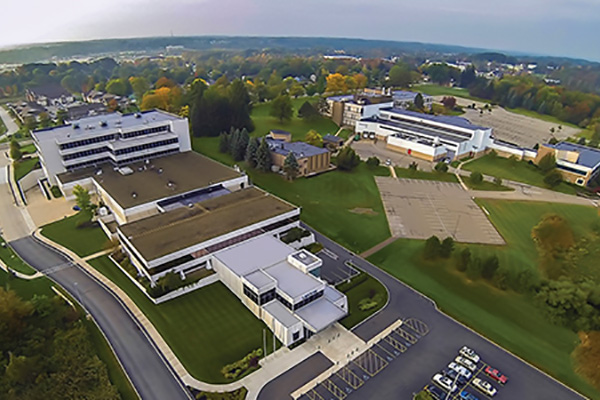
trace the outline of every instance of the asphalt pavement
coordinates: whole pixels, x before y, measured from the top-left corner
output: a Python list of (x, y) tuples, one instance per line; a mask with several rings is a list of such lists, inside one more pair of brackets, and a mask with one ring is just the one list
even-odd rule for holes
[[(385, 272), (315, 231), (316, 240), (321, 243), (330, 251), (338, 255), (340, 259), (351, 260), (357, 266), (382, 282), (389, 291), (389, 302), (386, 307), (369, 320), (353, 329), (354, 333), (365, 341), (370, 339), (399, 318), (416, 318), (428, 325), (429, 333), (421, 338), (405, 352), (389, 360), (389, 364), (374, 376), (365, 381), (363, 385), (347, 394), (347, 400), (372, 399), (411, 399), (413, 394), (419, 391), (430, 382), (431, 377), (456, 357), (458, 350), (465, 344), (479, 353), (484, 361), (508, 375), (510, 380), (506, 386), (501, 388), (495, 399), (514, 399), (577, 400), (585, 398), (439, 311), (433, 302)], [(329, 368), (320, 362), (308, 360), (306, 364), (301, 368), (291, 370), (283, 377), (276, 378), (259, 395), (259, 400), (270, 400), (269, 393), (284, 393), (288, 396), (280, 398), (291, 399), (290, 393), (309, 381), (303, 373), (306, 368), (312, 368), (318, 374)], [(479, 398), (486, 399), (482, 394)]]
[(66, 257), (30, 236), (10, 242), (15, 251), (28, 263), (39, 271), (47, 273), (49, 278), (55, 281), (77, 299), (92, 316), (111, 344), (131, 381), (143, 400), (192, 400), (191, 395), (155, 348), (154, 344), (134, 318), (112, 294), (100, 283), (72, 263)]

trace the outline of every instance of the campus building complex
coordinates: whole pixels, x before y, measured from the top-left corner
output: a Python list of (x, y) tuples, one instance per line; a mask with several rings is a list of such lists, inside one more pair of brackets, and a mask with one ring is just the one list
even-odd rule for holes
[[(300, 225), (300, 209), (295, 206), (251, 185), (245, 174), (190, 151), (187, 120), (157, 110), (145, 113), (129, 115), (114, 114), (98, 118), (89, 118), (70, 125), (35, 132), (35, 141), (47, 175), (71, 199), (76, 185), (87, 188), (99, 204), (97, 220), (107, 235), (118, 239), (122, 250), (140, 277), (144, 277), (152, 286), (168, 274), (176, 274), (184, 279), (194, 273), (204, 277), (194, 284), (194, 289), (215, 281), (215, 274), (256, 315), (267, 323), (279, 340), (288, 345), (323, 330), (347, 314), (346, 297), (320, 279), (321, 259), (305, 250), (296, 250), (281, 241), (280, 237)], [(329, 166), (329, 152), (324, 149), (314, 155), (305, 143), (292, 143), (281, 140), (265, 139), (296, 153), (303, 174), (309, 174), (324, 165)], [(284, 150), (272, 149), (274, 158)], [(322, 162), (320, 153), (326, 154), (328, 158)]]
[(313, 146), (304, 142), (289, 142), (285, 140), (272, 139), (268, 135), (265, 139), (268, 143), (273, 164), (280, 169), (283, 169), (285, 160), (291, 152), (293, 153), (299, 165), (298, 176), (308, 176), (320, 173), (326, 171), (330, 168), (331, 156), (330, 151), (324, 148)]
[(549, 154), (554, 155), (556, 162), (556, 167), (561, 173), (565, 181), (586, 187), (600, 172), (600, 150), (582, 145), (566, 142), (560, 142), (556, 144), (545, 144), (540, 146), (535, 160), (536, 164), (545, 156)]
[(187, 120), (165, 112), (155, 110), (132, 114), (125, 114), (116, 113), (80, 119), (65, 125), (34, 131), (32, 135), (34, 143), (40, 155), (40, 161), (45, 174), (51, 184), (56, 184), (56, 178), (59, 174), (87, 167), (95, 167), (106, 164), (116, 167), (122, 167), (137, 161), (148, 160), (152, 158), (191, 150), (188, 124)]
[(475, 125), (463, 118), (450, 116), (438, 116), (409, 111), (396, 108), (382, 108), (378, 114), (362, 119), (356, 123), (355, 132), (366, 138), (372, 138), (385, 141), (387, 147), (393, 150), (426, 160), (433, 161), (444, 159), (452, 160), (482, 153), (493, 145), (492, 129)]

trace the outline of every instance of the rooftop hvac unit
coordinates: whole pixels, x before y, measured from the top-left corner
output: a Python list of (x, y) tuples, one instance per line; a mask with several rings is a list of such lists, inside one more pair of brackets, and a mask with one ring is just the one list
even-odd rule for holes
[(130, 175), (134, 173), (134, 170), (129, 167), (121, 167), (123, 168), (119, 168), (118, 171), (120, 174), (125, 176)]

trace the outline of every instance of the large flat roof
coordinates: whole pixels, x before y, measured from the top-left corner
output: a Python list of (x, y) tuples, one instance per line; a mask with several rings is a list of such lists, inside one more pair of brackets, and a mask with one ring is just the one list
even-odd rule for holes
[(292, 298), (298, 297), (319, 289), (323, 287), (323, 283), (313, 276), (309, 274), (304, 273), (290, 264), (286, 260), (264, 269), (264, 272), (276, 280), (278, 289)]
[(151, 110), (138, 113), (124, 114), (117, 112), (101, 115), (87, 117), (72, 121), (68, 124), (37, 130), (31, 134), (39, 140), (50, 140), (65, 141), (63, 140), (73, 141), (79, 138), (83, 139), (91, 137), (100, 136), (121, 131), (129, 131), (137, 129), (135, 128), (143, 129), (151, 125), (153, 126), (161, 122), (168, 122), (184, 119), (176, 115), (159, 110)]
[[(128, 165), (134, 172), (129, 175), (124, 175), (117, 171), (109, 164), (98, 167), (91, 167), (64, 173), (58, 175), (58, 179), (63, 183), (73, 182), (88, 177), (93, 177), (100, 186), (105, 189), (114, 200), (124, 209), (184, 193), (209, 186), (241, 176), (238, 172), (195, 152), (191, 151), (152, 159), (148, 163), (140, 162)], [(99, 175), (97, 174), (99, 170), (103, 172)]]
[(348, 313), (334, 304), (324, 297), (322, 297), (295, 311), (295, 314), (311, 326), (318, 332), (342, 318)]
[(584, 166), (590, 168), (594, 168), (600, 165), (600, 150), (595, 148), (590, 147), (573, 143), (563, 141), (556, 144), (555, 145), (547, 144), (545, 146), (559, 150), (577, 152), (579, 155), (576, 164)]
[(387, 108), (380, 111), (384, 111), (399, 115), (402, 115), (423, 120), (449, 125), (460, 128), (472, 130), (486, 130), (492, 128), (475, 125), (465, 118), (457, 116), (434, 115), (428, 114), (412, 111), (396, 108)]
[(195, 245), (222, 235), (296, 209), (297, 208), (261, 190), (252, 187), (197, 203), (190, 207), (180, 208), (123, 225), (119, 228), (144, 258), (149, 261)]
[(276, 319), (280, 323), (287, 328), (291, 327), (302, 321), (295, 317), (293, 313), (284, 306), (279, 302), (279, 301), (275, 300), (263, 306), (263, 309)]

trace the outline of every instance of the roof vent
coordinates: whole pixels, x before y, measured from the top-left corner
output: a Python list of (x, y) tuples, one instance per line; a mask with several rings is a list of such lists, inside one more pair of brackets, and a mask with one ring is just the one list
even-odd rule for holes
[(79, 129), (80, 127), (79, 123), (74, 123), (73, 125), (73, 129)]
[(135, 113), (135, 118), (139, 118), (138, 119), (142, 117), (141, 113)]
[(158, 168), (157, 172), (158, 174), (162, 174), (163, 170), (162, 168)]
[(106, 121), (100, 121), (99, 123), (100, 127), (107, 127), (107, 125), (108, 125)]
[(135, 198), (133, 199), (137, 198), (137, 193), (136, 192), (132, 192), (131, 194), (132, 198)]

